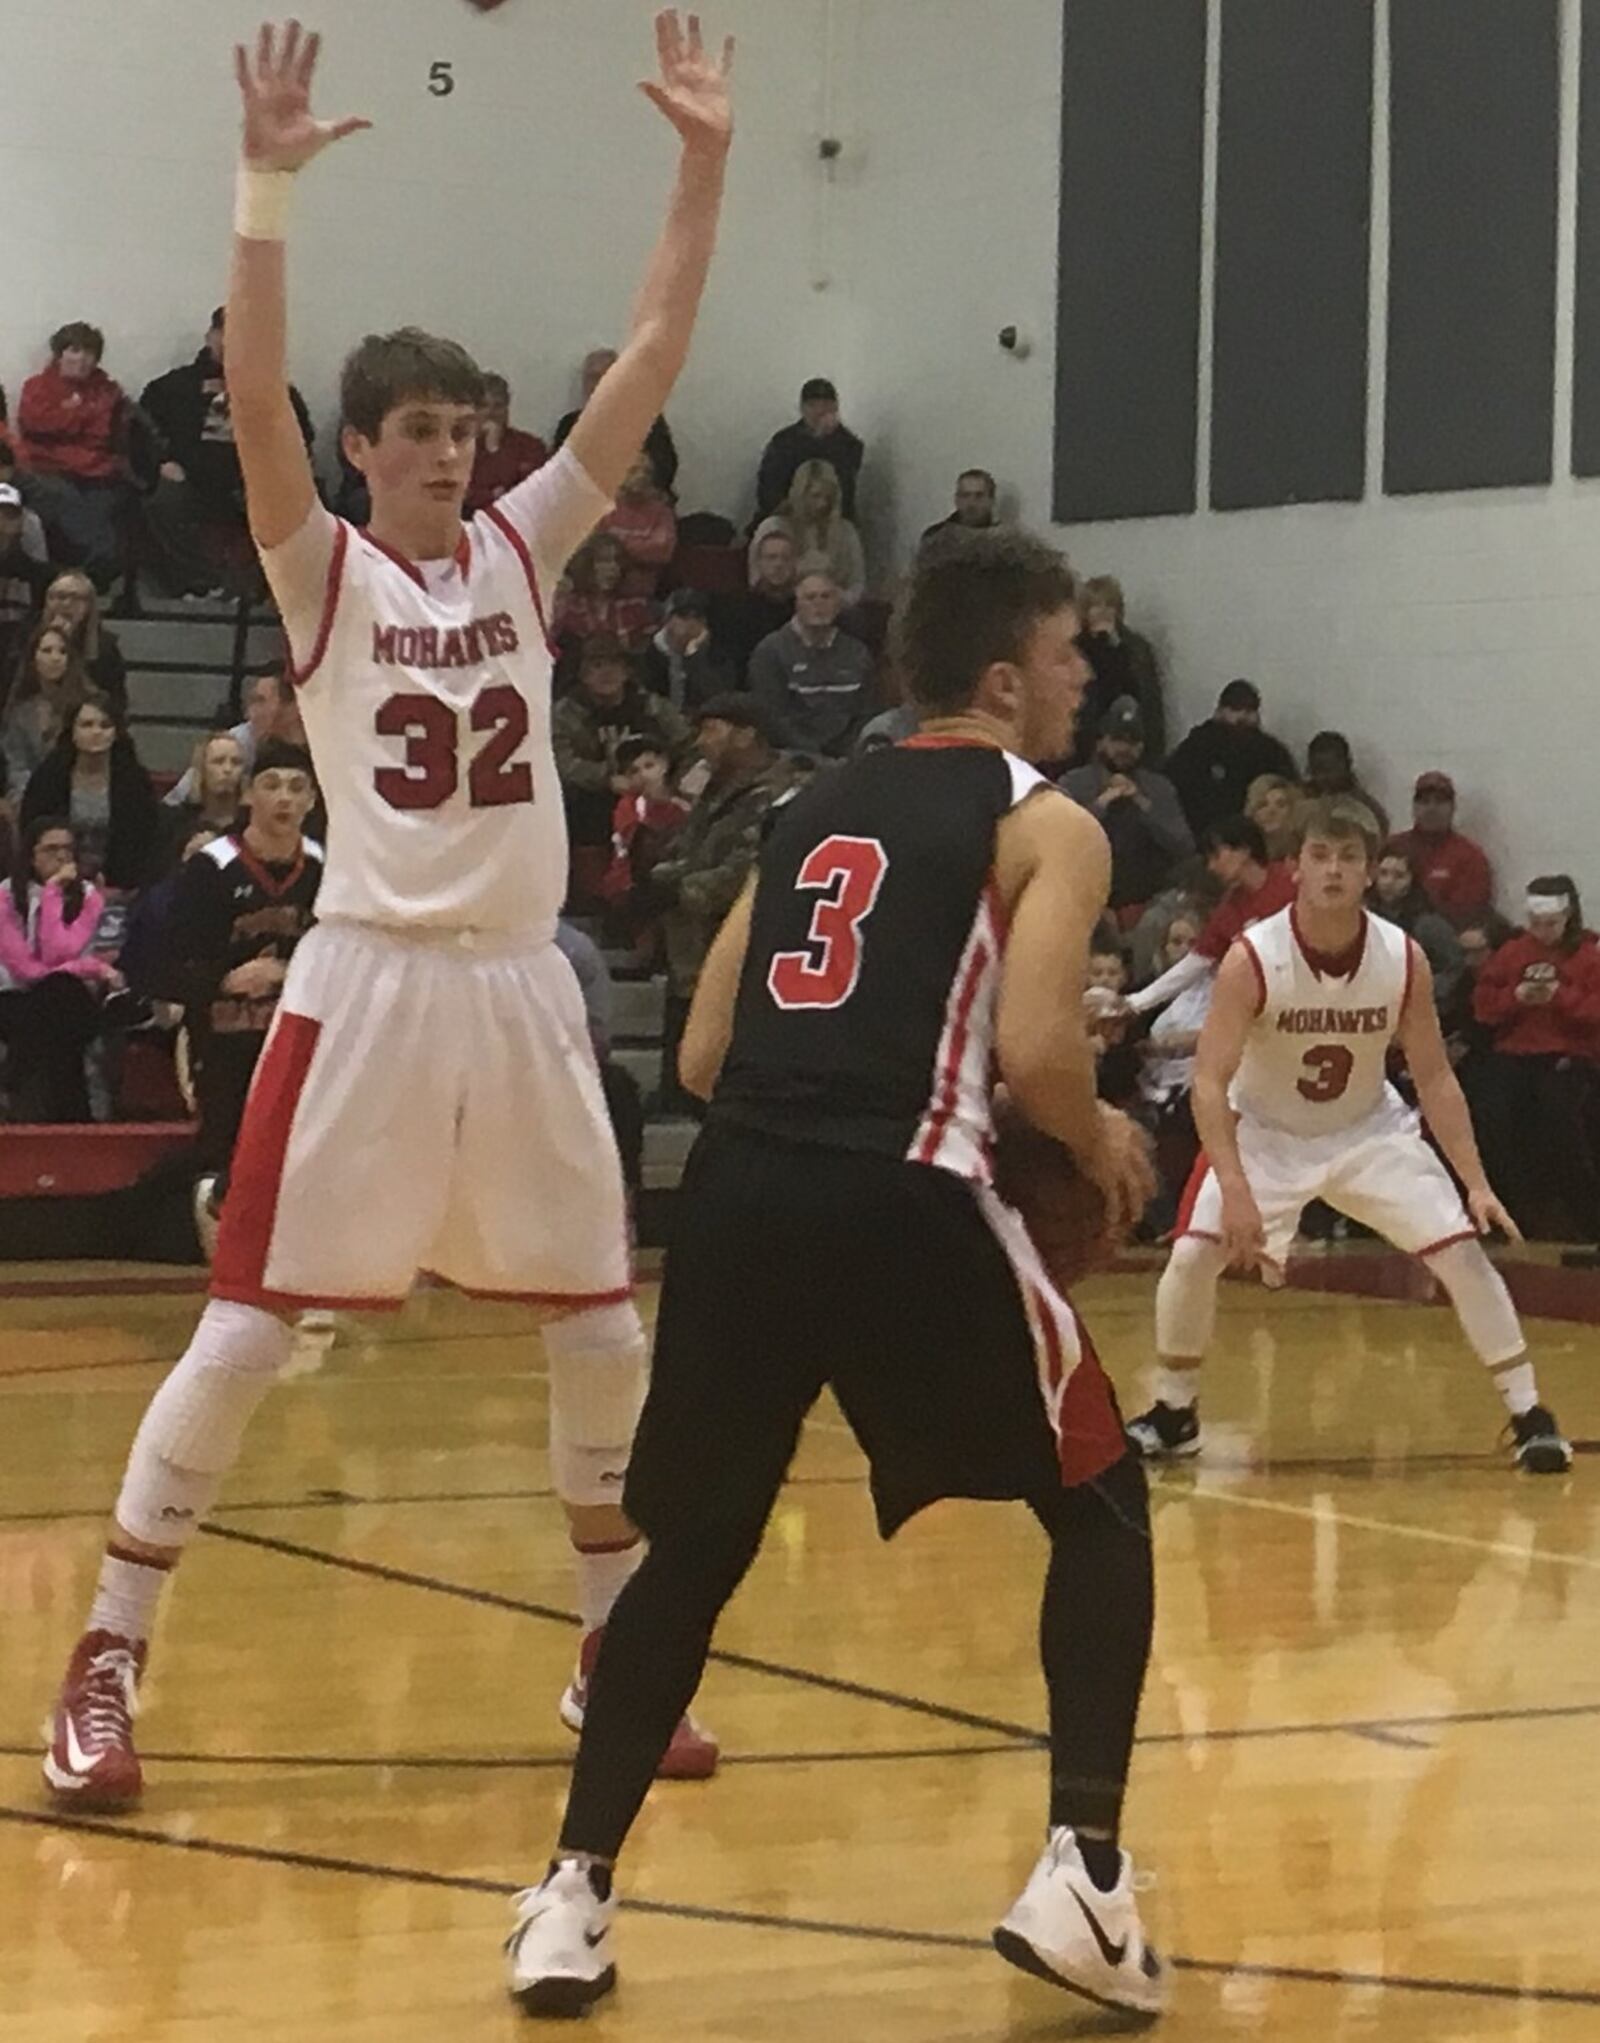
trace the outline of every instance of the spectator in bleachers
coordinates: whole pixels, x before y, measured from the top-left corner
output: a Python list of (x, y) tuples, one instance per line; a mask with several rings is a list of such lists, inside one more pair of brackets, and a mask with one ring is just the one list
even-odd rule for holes
[(4, 701), (0, 705), (0, 752), (4, 756), (6, 797), (14, 806), (19, 804), (34, 773), (53, 750), (69, 717), (92, 688), (89, 679), (62, 628), (47, 621), (35, 627), (19, 654)]
[(826, 462), (814, 461), (803, 464), (795, 473), (789, 497), (756, 529), (754, 547), (773, 532), (787, 532), (794, 542), (799, 577), (817, 569), (827, 572), (839, 586), (845, 607), (854, 607), (865, 594), (866, 570), (864, 553), (858, 531), (843, 510), (838, 475)]
[(21, 480), (14, 445), (4, 432), (0, 432), (0, 488), (9, 487), (17, 491), (17, 501), (23, 507), (20, 534), (22, 550), (28, 557), (41, 564), (49, 564), (49, 552), (45, 531), (37, 513), (27, 506), (21, 488)]
[(1243, 930), (1291, 905), (1296, 895), (1294, 869), (1286, 862), (1271, 862), (1261, 830), (1243, 815), (1209, 826), (1200, 839), (1209, 874), (1223, 889), (1221, 900), (1208, 916), (1189, 955), (1131, 996), (1127, 1005), (1136, 1013), (1152, 1012), (1169, 1003), (1208, 972), (1213, 973)]
[(1193, 728), (1166, 760), (1164, 771), (1177, 789), (1188, 822), (1197, 840), (1213, 825), (1243, 814), (1250, 784), (1262, 775), (1274, 775), (1294, 783), (1299, 776), (1289, 749), (1261, 728), (1261, 694), (1254, 684), (1243, 678), (1232, 681), (1222, 690), (1211, 718)]
[(673, 761), (669, 748), (658, 739), (643, 737), (626, 739), (617, 747), (616, 766), (628, 790), (617, 798), (612, 819), (611, 858), (599, 891), (619, 932), (633, 945), (640, 963), (653, 964), (658, 950), (661, 903), (650, 893), (649, 880), (655, 866), (670, 855), (691, 810), (692, 802), (672, 789)]
[(1490, 860), (1478, 844), (1455, 830), (1456, 790), (1450, 775), (1436, 769), (1421, 773), (1414, 786), (1412, 829), (1394, 840), (1410, 859), (1417, 878), (1437, 908), (1452, 920), (1483, 912), (1492, 906), (1494, 886)]
[(598, 528), (618, 541), (624, 553), (623, 594), (628, 597), (652, 599), (657, 595), (664, 572), (677, 549), (677, 520), (671, 504), (656, 481), (650, 455), (643, 451), (632, 464), (618, 489), (615, 504)]
[(953, 510), (949, 515), (926, 528), (919, 542), (919, 550), (948, 532), (990, 529), (998, 523), (997, 486), (994, 476), (985, 469), (969, 469), (961, 473), (955, 486)]
[(1076, 802), (1098, 819), (1111, 845), (1112, 875), (1109, 905), (1122, 927), (1130, 926), (1168, 882), (1178, 862), (1194, 853), (1194, 842), (1171, 781), (1141, 764), (1146, 750), (1143, 719), (1136, 701), (1127, 695), (1113, 704), (1100, 723), (1093, 761), (1064, 775), (1057, 784)]
[(854, 522), (856, 512), (857, 486), (865, 452), (864, 443), (841, 422), (838, 392), (827, 378), (808, 379), (801, 391), (799, 420), (775, 433), (763, 453), (757, 480), (757, 509), (759, 519), (772, 515), (791, 497), (794, 479), (801, 466), (820, 459), (838, 473), (843, 515)]
[(44, 620), (65, 630), (91, 685), (110, 698), (120, 713), (127, 713), (127, 662), (115, 632), (103, 622), (100, 600), (88, 575), (74, 569), (57, 574), (49, 586), (44, 601)]
[(23, 528), (26, 515), (20, 492), (10, 483), (0, 482), (0, 676), (10, 674), (20, 648), (42, 615), (43, 601), (52, 577), (50, 566), (29, 554), (24, 543)]
[[(240, 751), (242, 780), (249, 778), (258, 748), (273, 737), (304, 746), (306, 740), (293, 687), (280, 671), (272, 670), (253, 678), (245, 691), (243, 720), (224, 733), (235, 741)], [(195, 803), (199, 794), (193, 763), (163, 798), (165, 805), (176, 808)]]
[(1456, 933), (1450, 922), (1436, 911), (1417, 880), (1406, 853), (1397, 841), (1386, 846), (1378, 862), (1368, 904), (1374, 913), (1399, 927), (1415, 939), (1427, 959), (1433, 975), (1435, 1005), (1443, 1024), (1455, 1013), (1466, 972), (1466, 959)]
[[(581, 365), (581, 401), (579, 407), (566, 413), (558, 424), (550, 451), (559, 451), (605, 375), (618, 359), (615, 349), (602, 348), (590, 351)], [(672, 433), (664, 417), (658, 417), (651, 426), (645, 444), (659, 488), (670, 497), (674, 494), (679, 465), (679, 458)]]
[[(1196, 1051), (1215, 988), (1215, 975), (1207, 974), (1181, 993), (1155, 1017), (1141, 1045), (1138, 1117), (1154, 1137), (1160, 1190), (1145, 1231), (1155, 1238), (1167, 1232), (1174, 1224), (1178, 1206), (1200, 1150), (1190, 1102)], [(1200, 932), (1200, 920), (1195, 914), (1173, 916), (1154, 962), (1158, 973), (1172, 969), (1190, 955)]]
[(1355, 774), (1351, 747), (1348, 738), (1341, 732), (1329, 730), (1316, 733), (1308, 747), (1304, 783), (1307, 795), (1312, 798), (1343, 796), (1359, 802), (1369, 809), (1378, 822), (1381, 835), (1387, 840), (1390, 831), (1389, 818), (1383, 805), (1364, 787)]
[(1467, 1083), (1468, 1067), (1492, 1048), (1494, 1029), (1477, 1019), (1475, 1008), (1476, 984), (1484, 968), (1496, 952), (1518, 934), (1514, 925), (1492, 908), (1468, 915), (1455, 930), (1464, 959), (1464, 972), (1456, 1009), (1446, 1034), (1452, 1062), (1459, 1067), (1464, 1087)]
[(763, 641), (751, 657), (748, 675), (749, 690), (761, 702), (779, 744), (822, 758), (841, 759), (848, 755), (861, 728), (878, 707), (873, 660), (865, 645), (838, 627), (842, 598), (838, 584), (828, 573), (818, 570), (803, 573), (797, 588), (795, 613), (790, 622)]
[[(255, 554), (248, 537), (242, 476), (224, 376), (225, 326), (224, 308), (216, 308), (196, 358), (151, 381), (141, 394), (140, 409), (156, 431), (159, 474), (155, 489), (144, 503), (145, 522), (155, 547), (157, 577), (171, 593), (180, 595), (254, 592), (261, 582)], [(291, 384), (288, 392), (308, 453), (315, 439), (311, 419), (300, 393)]]
[(500, 374), (485, 371), (482, 379), (484, 395), (473, 467), (463, 504), (464, 514), (473, 515), (495, 501), (539, 469), (549, 458), (549, 451), (541, 437), (511, 426), (509, 418), (511, 395), (508, 381)]
[(701, 590), (680, 588), (667, 597), (664, 622), (643, 655), (641, 677), (646, 687), (691, 718), (706, 699), (728, 691), (735, 682), (731, 668), (722, 660), (712, 640), (709, 622), (710, 600)]
[(576, 685), (556, 702), (552, 716), (552, 744), (565, 798), (573, 860), (575, 897), (587, 900), (599, 893), (610, 858), (613, 813), (617, 799), (632, 790), (619, 760), (619, 748), (629, 739), (647, 738), (661, 745), (675, 761), (688, 747), (690, 723), (672, 704), (642, 687), (626, 649), (617, 638), (595, 634), (583, 642)]
[(1266, 841), (1270, 860), (1276, 861), (1294, 856), (1298, 852), (1303, 795), (1297, 783), (1280, 775), (1263, 773), (1250, 783), (1243, 813), (1258, 825)]
[(21, 802), (22, 823), (45, 814), (67, 815), (74, 829), (80, 866), (108, 887), (123, 892), (135, 892), (154, 876), (161, 860), (160, 808), (149, 777), (109, 698), (92, 689), (79, 702), (52, 750), (33, 773)]
[(1139, 707), (1146, 736), (1146, 756), (1152, 766), (1159, 766), (1166, 755), (1167, 737), (1164, 682), (1154, 647), (1146, 637), (1127, 626), (1123, 586), (1114, 575), (1091, 577), (1083, 584), (1083, 649), (1094, 673), (1087, 701), (1104, 706), (1121, 697), (1130, 695)]
[(660, 606), (647, 597), (625, 594), (627, 558), (619, 539), (601, 530), (579, 549), (569, 566), (567, 582), (557, 597), (552, 620), (553, 636), (559, 650), (564, 677), (578, 669), (584, 644), (593, 637), (619, 641), (629, 655), (643, 652), (659, 625)]
[(856, 739), (855, 751), (864, 752), (902, 743), (916, 734), (920, 728), (920, 714), (913, 702), (906, 700), (880, 712), (863, 725)]
[(12, 1121), (83, 1122), (91, 1119), (84, 1053), (101, 1029), (103, 996), (123, 985), (120, 973), (91, 949), (104, 907), (103, 896), (79, 876), (72, 825), (64, 816), (40, 815), (24, 826), (10, 882), (0, 893), (0, 1042), (6, 1047), (5, 1082)]
[(662, 1103), (673, 1111), (694, 1111), (677, 1081), (677, 1053), (692, 996), (711, 943), (755, 864), (768, 811), (782, 786), (773, 755), (778, 736), (760, 702), (748, 693), (734, 692), (707, 702), (699, 712), (695, 742), (708, 770), (707, 782), (668, 858), (657, 863), (650, 878), (653, 895), (663, 905), (669, 979), (664, 1036)]
[(48, 530), (58, 536), (62, 553), (85, 567), (98, 589), (107, 588), (120, 569), (122, 546), (120, 523), (128, 486), (125, 450), (127, 399), (121, 388), (103, 369), (104, 336), (95, 326), (77, 320), (61, 327), (50, 339), (50, 365), (25, 381), (18, 409), (18, 457), (27, 477), (25, 493)]
[(773, 633), (782, 629), (794, 617), (798, 559), (793, 540), (787, 531), (773, 529), (750, 548), (750, 584), (747, 590), (717, 599), (712, 612), (713, 643), (719, 655), (732, 670), (737, 686), (746, 687), (750, 660), (758, 646)]
[(1544, 1196), (1552, 1189), (1560, 1195), (1569, 1228), (1584, 1242), (1600, 1240), (1600, 1186), (1592, 1140), (1596, 1064), (1600, 1062), (1600, 948), (1586, 938), (1578, 889), (1566, 873), (1537, 877), (1528, 888), (1525, 929), (1492, 953), (1477, 975), (1474, 997), (1475, 1018), (1493, 1030), (1492, 1047), (1474, 1074), (1471, 1102), (1482, 1142), (1485, 1164), (1513, 1217), (1530, 1232), (1541, 1223)]
[(238, 818), (245, 775), (244, 751), (231, 731), (215, 731), (196, 742), (190, 766), (179, 785), (188, 785), (192, 791), (187, 799), (174, 804), (169, 798), (162, 806), (163, 865), (169, 869), (187, 859), (196, 834), (209, 838), (229, 831)]
[(643, 1190), (644, 1109), (636, 1079), (611, 1056), (611, 1034), (615, 992), (611, 971), (602, 951), (585, 932), (563, 919), (557, 923), (555, 942), (573, 969), (583, 1001), (587, 1026), (628, 1191), (634, 1201)]

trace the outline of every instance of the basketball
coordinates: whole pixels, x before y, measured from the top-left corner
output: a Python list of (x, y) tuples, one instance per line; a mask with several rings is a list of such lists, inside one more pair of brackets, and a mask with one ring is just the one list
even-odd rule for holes
[(1002, 1099), (996, 1100), (995, 1186), (1001, 1197), (1018, 1211), (1056, 1286), (1063, 1291), (1109, 1261), (1117, 1242), (1109, 1225), (1105, 1196), (1065, 1146), (1027, 1121), (1017, 1108)]

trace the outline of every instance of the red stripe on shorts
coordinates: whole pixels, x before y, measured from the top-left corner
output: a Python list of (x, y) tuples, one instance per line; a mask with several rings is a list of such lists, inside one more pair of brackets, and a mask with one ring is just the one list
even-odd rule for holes
[(214, 1296), (255, 1304), (265, 1303), (266, 1268), (277, 1216), (287, 1149), (295, 1117), (321, 1031), (321, 1023), (308, 1017), (280, 1010), (254, 1078), (235, 1152), (222, 1214), (211, 1289)]
[(1065, 1385), (1059, 1408), (1058, 1446), (1063, 1482), (1068, 1488), (1093, 1480), (1115, 1465), (1129, 1449), (1114, 1393), (1086, 1328), (1075, 1312), (1080, 1357)]
[(1174, 1240), (1190, 1232), (1194, 1212), (1202, 1188), (1211, 1168), (1203, 1149), (1198, 1155), (1183, 1192), (1173, 1232)]

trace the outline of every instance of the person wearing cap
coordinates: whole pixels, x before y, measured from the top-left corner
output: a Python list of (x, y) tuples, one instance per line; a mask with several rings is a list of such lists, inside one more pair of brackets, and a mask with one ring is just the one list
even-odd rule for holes
[(0, 706), (4, 701), (17, 651), (40, 617), (45, 595), (52, 581), (52, 569), (28, 553), (24, 537), (25, 508), (20, 492), (13, 483), (0, 482)]
[(843, 595), (833, 577), (821, 568), (804, 572), (797, 585), (795, 615), (789, 623), (766, 639), (752, 655), (748, 673), (749, 690), (762, 701), (782, 745), (823, 758), (846, 758), (862, 726), (878, 707), (873, 657), (864, 644), (838, 627)]
[(22, 504), (23, 514), (21, 537), (23, 551), (39, 563), (49, 563), (49, 549), (43, 525), (36, 512), (29, 508), (20, 492), (19, 474), (15, 446), (5, 431), (0, 431), (0, 487), (10, 486), (18, 490), (18, 502)]
[(1211, 718), (1194, 727), (1165, 761), (1164, 771), (1175, 787), (1190, 827), (1198, 840), (1213, 825), (1244, 814), (1251, 781), (1267, 773), (1298, 783), (1300, 775), (1288, 748), (1261, 728), (1261, 695), (1250, 680), (1235, 679), (1223, 689)]
[(596, 633), (583, 642), (576, 685), (555, 703), (551, 720), (552, 747), (564, 794), (573, 859), (574, 893), (586, 899), (596, 891), (610, 860), (612, 815), (617, 797), (630, 791), (630, 783), (618, 760), (618, 748), (629, 737), (650, 737), (662, 743), (674, 760), (686, 750), (691, 732), (688, 721), (671, 703), (645, 689), (636, 676), (631, 658), (619, 639)]
[(1421, 774), (1414, 785), (1412, 830), (1396, 838), (1395, 845), (1404, 851), (1424, 892), (1443, 915), (1454, 921), (1486, 911), (1492, 907), (1494, 888), (1492, 866), (1482, 847), (1454, 829), (1456, 790), (1450, 775), (1434, 768)]
[(667, 597), (664, 622), (646, 649), (641, 662), (641, 677), (647, 689), (686, 715), (692, 718), (707, 699), (728, 692), (735, 684), (731, 667), (721, 658), (713, 644), (709, 624), (710, 604), (708, 596), (700, 590), (682, 587)]
[[(146, 527), (155, 548), (155, 573), (174, 594), (204, 594), (221, 587), (238, 591), (259, 586), (254, 551), (248, 541), (242, 476), (224, 378), (225, 309), (214, 309), (202, 345), (194, 358), (149, 382), (140, 395), (140, 408), (155, 431), (160, 467), (156, 488), (144, 505)], [(289, 394), (308, 453), (313, 445), (313, 426), (302, 396), (290, 385)]]
[(847, 520), (855, 521), (857, 486), (865, 452), (864, 442), (841, 423), (838, 392), (830, 380), (819, 377), (807, 380), (800, 393), (800, 418), (771, 437), (763, 454), (757, 478), (757, 522), (772, 515), (787, 501), (795, 473), (808, 461), (821, 460), (833, 467), (839, 477), (842, 513)]
[(1147, 903), (1166, 885), (1178, 861), (1193, 854), (1195, 844), (1173, 785), (1164, 775), (1143, 767), (1145, 728), (1139, 706), (1130, 695), (1117, 699), (1101, 720), (1092, 761), (1063, 775), (1058, 783), (1065, 793), (1098, 819), (1111, 845), (1112, 873), (1109, 906), (1125, 927), (1136, 919)]
[(709, 948), (756, 862), (768, 813), (783, 790), (775, 757), (778, 734), (763, 704), (748, 692), (729, 692), (706, 701), (698, 711), (695, 743), (707, 770), (707, 782), (668, 858), (653, 866), (649, 888), (663, 906), (669, 982), (665, 1021), (661, 1104), (669, 1110), (690, 1111), (690, 1101), (680, 1088), (675, 1064), (688, 1009)]

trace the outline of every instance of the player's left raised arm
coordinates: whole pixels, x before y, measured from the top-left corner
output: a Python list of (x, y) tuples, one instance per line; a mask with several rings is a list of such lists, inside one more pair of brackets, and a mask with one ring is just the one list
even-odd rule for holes
[(708, 1101), (716, 1087), (732, 1037), (734, 1013), (748, 947), (757, 885), (754, 872), (718, 932), (700, 974), (679, 1050), (679, 1079), (686, 1091)]
[(575, 423), (569, 443), (585, 471), (609, 495), (614, 495), (676, 383), (687, 356), (715, 246), (733, 125), (729, 85), (734, 43), (728, 38), (719, 57), (705, 51), (698, 16), (667, 10), (656, 21), (660, 78), (641, 84), (641, 90), (668, 119), (683, 141), (679, 169), (665, 224), (638, 295), (629, 340)]

